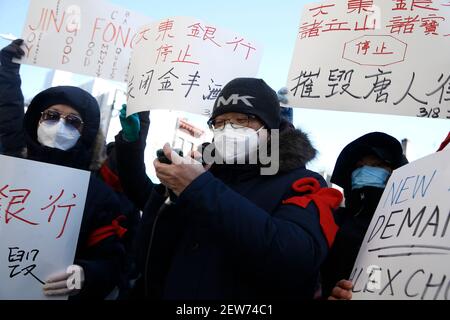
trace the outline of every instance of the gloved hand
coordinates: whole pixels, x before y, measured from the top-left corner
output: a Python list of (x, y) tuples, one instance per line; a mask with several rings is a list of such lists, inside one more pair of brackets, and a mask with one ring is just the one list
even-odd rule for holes
[(82, 288), (85, 280), (84, 271), (82, 267), (78, 265), (70, 265), (65, 272), (60, 273), (52, 275), (49, 277), (43, 287), (44, 294), (48, 296), (53, 296), (74, 295), (78, 293)]
[(138, 140), (139, 139), (140, 125), (139, 115), (137, 114), (130, 115), (129, 117), (126, 117), (126, 104), (123, 104), (119, 116), (120, 121), (122, 128), (122, 134), (124, 139), (129, 142), (134, 142)]
[(13, 57), (14, 58), (21, 58), (25, 53), (20, 47), (23, 43), (23, 39), (17, 39), (13, 41), (9, 45), (3, 48), (0, 52), (0, 62), (2, 66), (2, 67), (15, 70), (14, 69), (18, 72), (20, 68), (20, 64), (19, 64), (12, 62)]
[(288, 92), (288, 88), (286, 87), (282, 87), (282, 88), (278, 90), (277, 94), (279, 102), (283, 104), (288, 104), (288, 100), (287, 96)]

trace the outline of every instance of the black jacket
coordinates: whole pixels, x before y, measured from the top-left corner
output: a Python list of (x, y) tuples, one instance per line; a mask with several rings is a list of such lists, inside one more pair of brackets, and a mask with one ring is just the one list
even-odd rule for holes
[(281, 171), (273, 176), (261, 176), (257, 166), (227, 166), (216, 167), (198, 177), (183, 192), (174, 204), (167, 205), (160, 185), (154, 185), (145, 174), (142, 142), (126, 143), (119, 134), (116, 138), (119, 174), (129, 197), (144, 209), (139, 237), (139, 248), (138, 263), (142, 276), (137, 284), (135, 292), (137, 298), (176, 299), (273, 299), (312, 298), (317, 285), (319, 268), (327, 253), (328, 247), (319, 222), (319, 212), (312, 202), (304, 208), (281, 202), (297, 194), (290, 188), (294, 182), (305, 177), (312, 177), (319, 181), (323, 188), (327, 185), (320, 175), (305, 169), (304, 165), (316, 155), (306, 135), (301, 132), (290, 130), (280, 136)]
[(19, 73), (20, 65), (12, 63), (7, 63), (2, 59), (4, 62), (0, 67), (0, 141), (0, 153), (13, 156), (19, 156), (25, 147), (25, 139), (23, 129), (24, 105), (24, 98), (20, 88), (21, 86), (21, 81)]
[(339, 208), (335, 213), (335, 220), (339, 226), (339, 231), (337, 232), (335, 240), (325, 261), (321, 271), (322, 291), (322, 295), (325, 299), (330, 296), (332, 290), (338, 281), (345, 279), (349, 279), (362, 243), (384, 189), (372, 187), (364, 187), (350, 194), (349, 197), (354, 199), (347, 199), (346, 203), (347, 207)]

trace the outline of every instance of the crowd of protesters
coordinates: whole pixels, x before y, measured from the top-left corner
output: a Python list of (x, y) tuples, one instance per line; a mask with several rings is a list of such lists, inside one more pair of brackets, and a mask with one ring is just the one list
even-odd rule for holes
[[(306, 133), (295, 127), (280, 106), (280, 98), (262, 79), (238, 78), (231, 81), (224, 87), (216, 100), (208, 124), (214, 135), (213, 141), (204, 143), (200, 149), (182, 157), (165, 144), (163, 150), (166, 161), (155, 160), (152, 164), (144, 163), (144, 154), (150, 122), (148, 111), (126, 117), (126, 104), (120, 114), (121, 129), (114, 142), (107, 145), (100, 129), (100, 110), (96, 99), (86, 91), (74, 86), (53, 87), (36, 94), (24, 113), (24, 100), (21, 90), (20, 65), (12, 61), (24, 55), (19, 38), (0, 51), (0, 152), (5, 155), (29, 159), (91, 172), (74, 264), (83, 275), (83, 286), (78, 289), (68, 289), (66, 273), (51, 275), (43, 286), (43, 292), (50, 296), (68, 296), (72, 299), (239, 299), (351, 299), (351, 282), (347, 281), (367, 229), (392, 171), (408, 163), (399, 141), (385, 133), (375, 132), (359, 137), (344, 148), (337, 159), (331, 182), (341, 187), (344, 193), (329, 187), (321, 175), (306, 168), (317, 152)], [(153, 165), (160, 183), (155, 183), (146, 175), (146, 165)], [(450, 134), (439, 149), (444, 149), (450, 139)]]

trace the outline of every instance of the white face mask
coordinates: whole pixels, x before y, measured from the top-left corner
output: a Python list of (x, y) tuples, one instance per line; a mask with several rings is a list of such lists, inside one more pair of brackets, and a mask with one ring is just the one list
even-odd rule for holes
[(48, 147), (55, 148), (66, 151), (74, 146), (77, 142), (81, 136), (78, 130), (72, 126), (66, 124), (64, 119), (60, 119), (58, 122), (52, 121), (44, 121), (39, 124), (37, 132), (37, 138), (39, 142), (43, 145)]
[(256, 158), (259, 142), (259, 137), (258, 132), (264, 127), (262, 127), (257, 131), (251, 128), (246, 127), (235, 129), (228, 123), (223, 130), (214, 130), (214, 143), (216, 152), (221, 156), (225, 163), (229, 164), (233, 163), (244, 164), (248, 159), (250, 163), (256, 163)]

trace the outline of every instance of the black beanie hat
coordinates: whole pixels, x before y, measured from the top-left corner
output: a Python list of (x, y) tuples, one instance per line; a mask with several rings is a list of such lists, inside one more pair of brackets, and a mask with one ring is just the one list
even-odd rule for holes
[(250, 78), (236, 78), (225, 85), (215, 102), (213, 109), (212, 115), (208, 122), (220, 115), (225, 113), (234, 112), (254, 115), (262, 121), (268, 129), (278, 129), (280, 122), (280, 106), (276, 92), (267, 85), (262, 79)]

